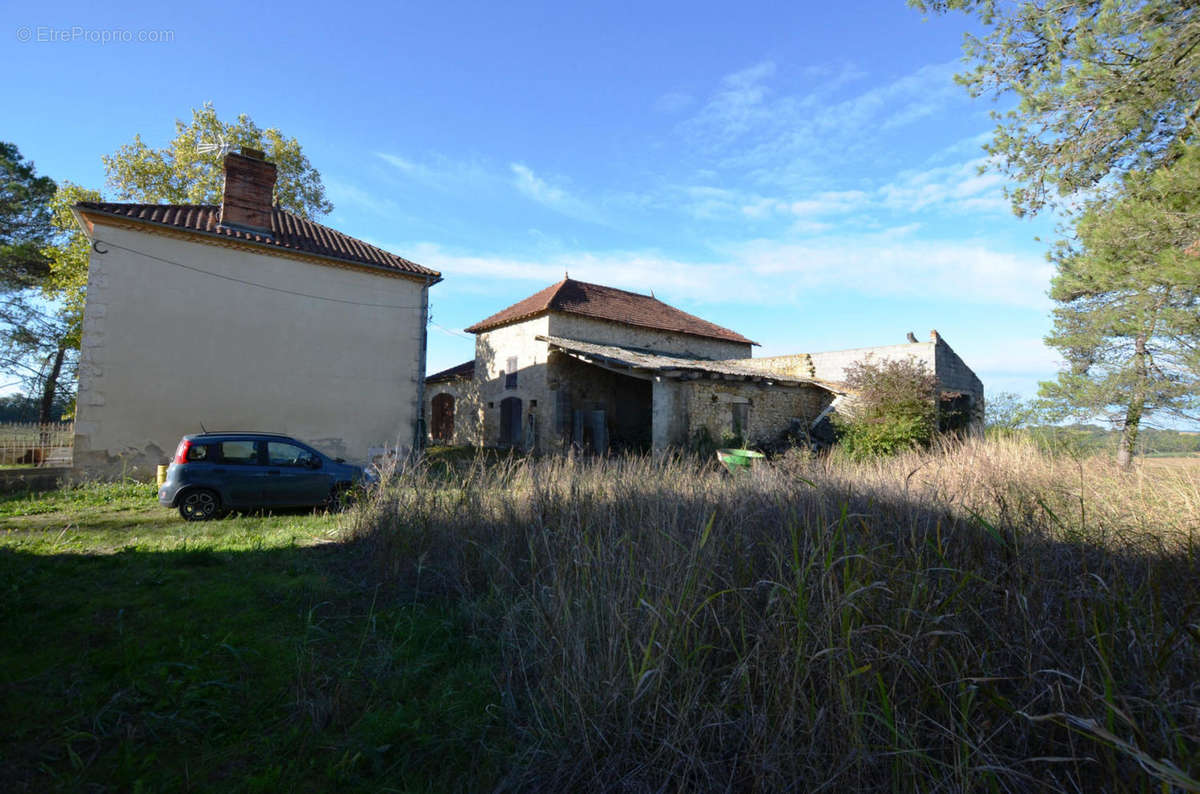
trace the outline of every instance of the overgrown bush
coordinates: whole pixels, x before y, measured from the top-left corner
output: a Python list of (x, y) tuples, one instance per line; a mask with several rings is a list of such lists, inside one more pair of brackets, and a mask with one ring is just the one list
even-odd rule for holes
[(893, 455), (909, 449), (928, 446), (934, 436), (938, 422), (938, 379), (913, 358), (875, 362), (869, 357), (846, 368), (845, 381), (855, 398), (850, 417), (835, 417), (840, 453), (854, 460)]

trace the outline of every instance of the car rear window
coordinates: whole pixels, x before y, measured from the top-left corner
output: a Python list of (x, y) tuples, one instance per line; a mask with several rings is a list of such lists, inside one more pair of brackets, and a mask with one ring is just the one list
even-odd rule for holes
[(224, 463), (237, 465), (258, 465), (257, 449), (254, 441), (226, 441), (220, 443), (221, 456)]
[(210, 451), (208, 445), (197, 445), (193, 444), (188, 449), (186, 459), (189, 461), (204, 461), (209, 460)]

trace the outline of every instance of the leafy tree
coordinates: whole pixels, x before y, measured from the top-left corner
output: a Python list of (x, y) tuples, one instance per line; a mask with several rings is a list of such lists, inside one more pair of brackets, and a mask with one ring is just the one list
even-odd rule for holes
[(1049, 295), (1059, 304), (1053, 311), (1054, 327), (1046, 342), (1061, 352), (1069, 367), (1055, 381), (1042, 384), (1042, 396), (1059, 407), (1061, 414), (1086, 417), (1104, 413), (1122, 431), (1117, 460), (1128, 467), (1136, 448), (1138, 431), (1144, 417), (1151, 412), (1164, 412), (1195, 421), (1200, 407), (1200, 147), (1186, 145), (1172, 164), (1147, 173), (1134, 171), (1124, 179), (1120, 190), (1094, 200), (1075, 222), (1075, 240), (1061, 242), (1051, 257), (1059, 267)]
[(53, 236), (49, 203), (55, 191), (55, 182), (47, 176), (37, 176), (33, 163), (24, 160), (15, 144), (0, 141), (0, 294), (37, 286), (48, 273), (48, 264), (42, 251)]
[(989, 434), (997, 433), (1003, 435), (1015, 432), (1032, 424), (1037, 419), (1037, 409), (1035, 405), (1022, 399), (1020, 395), (1010, 392), (999, 392), (987, 398), (985, 429)]
[(211, 102), (202, 107), (193, 110), (190, 124), (176, 119), (176, 137), (160, 150), (147, 146), (139, 135), (112, 155), (103, 157), (108, 183), (119, 200), (149, 203), (187, 204), (220, 204), (223, 186), (223, 152), (243, 146), (261, 150), (278, 167), (274, 198), (279, 207), (311, 220), (332, 211), (333, 205), (327, 200), (319, 172), (313, 167), (296, 139), (287, 137), (277, 128), (261, 129), (244, 113), (231, 123), (220, 121)]
[(63, 319), (54, 308), (38, 298), (37, 289), (45, 286), (50, 275), (50, 258), (47, 253), (56, 235), (51, 206), (56, 187), (49, 177), (37, 176), (33, 164), (23, 160), (16, 145), (0, 142), (0, 342), (0, 370), (39, 397), (39, 421), (51, 420), (56, 401), (61, 401), (60, 375), (71, 366), (67, 349), (70, 344)]
[(835, 419), (840, 451), (855, 459), (889, 455), (931, 443), (938, 426), (938, 399), (939, 385), (935, 375), (927, 371), (921, 363), (911, 358), (876, 362), (869, 357), (846, 368), (844, 381), (855, 399), (851, 417)]
[(49, 262), (49, 273), (43, 283), (43, 292), (47, 298), (60, 304), (66, 332), (65, 344), (76, 349), (80, 343), (90, 249), (90, 242), (75, 220), (72, 208), (80, 201), (99, 201), (103, 198), (98, 191), (87, 189), (65, 180), (59, 187), (51, 202), (52, 223), (57, 235), (57, 244), (46, 248), (44, 252)]
[(993, 114), (999, 122), (988, 150), (1018, 185), (1009, 192), (1016, 213), (1036, 212), (1057, 194), (1064, 197), (1099, 185), (1109, 175), (1150, 169), (1173, 160), (1178, 143), (1194, 140), (1200, 129), (1200, 7), (1175, 0), (1013, 0), (909, 0), (909, 4), (926, 11), (960, 10), (976, 15), (990, 30), (983, 38), (967, 36), (964, 49), (975, 68), (958, 77), (972, 95), (1016, 95), (1018, 105), (1006, 112)]

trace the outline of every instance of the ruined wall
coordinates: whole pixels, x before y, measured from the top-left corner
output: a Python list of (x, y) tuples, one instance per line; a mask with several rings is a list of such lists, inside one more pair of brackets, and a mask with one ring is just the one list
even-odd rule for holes
[(552, 335), (593, 343), (618, 345), (677, 355), (717, 360), (750, 357), (752, 350), (751, 345), (645, 328), (573, 315), (554, 313), (549, 316), (549, 327)]
[(688, 424), (688, 435), (690, 439), (702, 428), (707, 429), (710, 438), (718, 443), (734, 433), (734, 404), (747, 403), (747, 426), (743, 434), (745, 440), (752, 445), (769, 442), (788, 430), (793, 418), (798, 418), (809, 424), (832, 401), (834, 394), (815, 386), (786, 387), (765, 385), (742, 381), (695, 380), (683, 382)]
[(983, 383), (950, 346), (934, 331), (932, 335), (935, 341), (936, 372), (944, 390), (963, 392), (970, 395), (969, 420), (969, 430), (973, 433), (982, 434), (985, 417), (985, 392)]
[(862, 361), (868, 357), (876, 363), (893, 360), (915, 359), (923, 364), (929, 372), (935, 372), (935, 345), (931, 342), (919, 342), (885, 346), (813, 353), (809, 354), (812, 364), (813, 377), (819, 380), (834, 382), (844, 381), (846, 367)]

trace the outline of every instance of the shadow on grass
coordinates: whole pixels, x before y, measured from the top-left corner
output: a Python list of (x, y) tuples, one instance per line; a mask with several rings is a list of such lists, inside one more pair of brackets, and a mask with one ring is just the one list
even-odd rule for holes
[(112, 790), (473, 790), (489, 787), (495, 759), (488, 752), (496, 731), (495, 647), (473, 631), (471, 616), (449, 602), (415, 602), (369, 584), (352, 544), (235, 551), (202, 546), (171, 551), (124, 551), (109, 555), (29, 553), (0, 548), (0, 649), (0, 722), (6, 726), (0, 744), (0, 789), (19, 792), (55, 788)]

